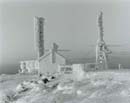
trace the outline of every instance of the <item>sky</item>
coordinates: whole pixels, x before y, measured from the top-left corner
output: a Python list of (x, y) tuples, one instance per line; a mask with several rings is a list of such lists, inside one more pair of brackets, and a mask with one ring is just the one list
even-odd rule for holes
[[(18, 71), (19, 67), (19, 62), (22, 60), (28, 60), (36, 58), (36, 54), (34, 36), (34, 23), (33, 21), (35, 16), (41, 16), (45, 18), (44, 32), (45, 38), (45, 47), (46, 49), (50, 48), (52, 43), (55, 42), (59, 45), (61, 49), (70, 49), (71, 51), (64, 54), (72, 58), (83, 58), (88, 60), (92, 59), (95, 60), (95, 47), (99, 33), (98, 29), (97, 18), (101, 10), (103, 12), (104, 38), (107, 44), (118, 44), (122, 46), (118, 47), (109, 47), (113, 52), (110, 58), (110, 66), (113, 67), (117, 66), (120, 62), (125, 68), (130, 68), (130, 47), (129, 49), (130, 42), (129, 37), (130, 39), (130, 1), (126, 0), (119, 0), (121, 1), (113, 0), (104, 0), (106, 1), (100, 0), (99, 1), (93, 0), (4, 0), (0, 2), (0, 73), (14, 73)], [(94, 45), (91, 48), (90, 45)]]

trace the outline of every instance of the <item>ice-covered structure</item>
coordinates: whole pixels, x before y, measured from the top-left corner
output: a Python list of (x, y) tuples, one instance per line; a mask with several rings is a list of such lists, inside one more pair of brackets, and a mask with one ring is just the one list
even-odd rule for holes
[(96, 59), (97, 67), (95, 67), (99, 70), (109, 69), (108, 68), (108, 55), (112, 53), (109, 49), (105, 42), (103, 38), (104, 34), (103, 31), (104, 33), (103, 28), (103, 14), (101, 11), (100, 14), (98, 18), (99, 33), (99, 34), (96, 47)]
[(35, 41), (35, 47), (37, 54), (37, 58), (34, 60), (29, 60), (21, 61), (20, 64), (20, 69), (22, 69), (18, 71), (21, 73), (29, 73), (38, 72), (39, 70), (39, 58), (44, 55), (44, 50), (45, 52), (44, 47), (44, 31), (43, 33), (44, 29), (43, 26), (44, 28), (44, 18), (42, 17), (35, 17), (34, 20), (34, 29), (35, 39), (36, 43)]
[(84, 66), (81, 64), (73, 64), (73, 79), (79, 81), (83, 80), (85, 76)]
[(35, 74), (38, 73), (39, 65), (38, 61), (36, 60), (29, 60), (27, 61), (21, 61), (20, 64), (20, 68), (19, 73), (31, 73)]
[(94, 71), (98, 68), (95, 67), (97, 67), (96, 63), (85, 63), (84, 65), (83, 63), (84, 69), (85, 72)]
[(59, 64), (64, 65), (66, 64), (66, 58), (58, 52), (58, 48), (57, 50), (56, 45), (54, 42), (53, 45), (52, 49), (48, 50), (50, 51), (44, 54), (46, 55), (42, 55), (44, 56), (40, 57), (39, 62), (39, 72), (42, 73), (48, 73), (46, 72), (54, 73), (58, 71), (58, 66)]
[(71, 65), (58, 65), (58, 73), (63, 74), (72, 74), (73, 70), (73, 66)]
[(35, 60), (23, 61), (20, 62), (20, 68), (22, 69), (18, 71), (21, 73), (32, 73), (33, 71), (37, 71), (39, 73), (45, 73), (49, 72), (52, 73), (57, 72), (58, 66), (58, 64), (62, 64), (62, 65), (64, 64), (65, 66), (66, 62), (66, 58), (58, 52), (61, 51), (69, 51), (67, 50), (59, 49), (57, 44), (55, 43), (53, 43), (53, 45), (51, 49), (49, 49), (45, 50), (44, 45), (44, 18), (42, 17), (35, 17), (34, 20), (34, 27), (35, 41), (35, 45), (36, 43), (35, 47), (37, 55), (37, 58)]
[(44, 18), (40, 17), (36, 17), (34, 22), (35, 24), (35, 36), (36, 42), (37, 46), (36, 44), (37, 59), (39, 63), (39, 71), (37, 72), (42, 73), (46, 73), (48, 72), (53, 73), (57, 72), (58, 64), (66, 64), (66, 58), (58, 52), (61, 51), (65, 51), (67, 50), (63, 50), (59, 49), (59, 46), (55, 43), (53, 43), (52, 48), (48, 50), (45, 50), (44, 45)]
[(84, 79), (86, 73), (85, 68), (85, 64), (73, 64), (71, 65), (61, 65), (57, 66), (60, 67), (58, 69), (58, 73), (62, 75), (62, 77), (63, 75), (65, 79), (70, 79), (78, 81), (80, 81)]
[[(53, 45), (51, 49), (47, 50), (44, 47), (44, 18), (42, 17), (35, 17), (34, 20), (34, 26), (35, 42), (36, 46), (35, 44), (37, 54), (37, 58), (35, 60), (27, 61), (22, 61), (21, 64), (21, 73), (26, 73), (26, 72), (30, 73), (34, 71), (37, 71), (39, 73), (48, 73), (46, 72), (54, 73), (58, 71), (58, 68), (65, 68), (66, 70), (69, 69), (74, 68), (72, 67), (68, 67), (68, 65), (66, 65), (68, 60), (67, 59), (63, 54), (60, 54), (60, 51), (66, 51), (68, 50), (63, 50), (59, 49), (59, 46), (55, 43), (53, 43)], [(102, 70), (107, 69), (108, 67), (108, 56), (111, 52), (108, 48), (103, 38), (104, 35), (103, 30), (103, 13), (101, 12), (98, 18), (99, 34), (97, 43), (96, 48), (96, 58), (95, 62), (91, 63), (87, 63), (81, 64), (79, 61), (80, 67), (82, 64), (82, 67), (85, 72), (90, 71), (97, 70), (95, 69)], [(73, 64), (75, 64), (74, 62)], [(77, 66), (79, 66), (78, 64)], [(75, 68), (77, 68), (76, 66)], [(62, 70), (64, 69), (60, 69)], [(58, 66), (59, 65), (61, 66)]]

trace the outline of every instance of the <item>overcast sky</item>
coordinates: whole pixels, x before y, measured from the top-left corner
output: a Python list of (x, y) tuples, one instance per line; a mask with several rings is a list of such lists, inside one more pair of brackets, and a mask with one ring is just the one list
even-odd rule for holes
[[(104, 38), (107, 44), (121, 44), (123, 47), (110, 48), (113, 50), (113, 56), (110, 57), (111, 66), (115, 64), (122, 63), (126, 67), (130, 67), (130, 55), (129, 51), (130, 51), (129, 47), (130, 43), (130, 2), (126, 0), (127, 1), (120, 1), (106, 0), (108, 1), (99, 0), (98, 2), (94, 0), (90, 1), (90, 0), (51, 0), (4, 0), (0, 2), (0, 73), (11, 72), (15, 72), (19, 67), (19, 60), (25, 60), (34, 59), (36, 56), (34, 38), (34, 28), (33, 30), (34, 25), (33, 20), (34, 16), (41, 16), (45, 18), (45, 47), (50, 48), (52, 43), (55, 42), (59, 44), (60, 48), (68, 49), (72, 50), (70, 53), (73, 58), (95, 58), (95, 49), (93, 46), (92, 48), (87, 46), (92, 44), (96, 45), (96, 42), (98, 35), (97, 17), (100, 11), (103, 11), (104, 27)], [(121, 56), (117, 55), (119, 51), (127, 51), (127, 54), (122, 53)]]

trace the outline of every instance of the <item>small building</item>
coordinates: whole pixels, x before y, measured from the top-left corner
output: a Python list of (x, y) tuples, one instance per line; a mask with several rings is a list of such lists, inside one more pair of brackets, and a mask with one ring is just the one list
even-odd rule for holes
[(66, 59), (63, 55), (58, 52), (57, 46), (54, 42), (53, 44), (53, 48), (50, 50), (48, 50), (50, 51), (46, 53), (41, 57), (39, 59), (39, 72), (41, 73), (45, 73), (49, 72), (50, 73), (54, 73), (58, 72), (58, 65), (66, 65)]

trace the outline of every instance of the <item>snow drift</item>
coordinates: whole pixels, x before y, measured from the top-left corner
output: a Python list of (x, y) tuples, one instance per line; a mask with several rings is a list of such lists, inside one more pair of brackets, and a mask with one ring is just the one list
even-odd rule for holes
[[(51, 87), (45, 88), (48, 90), (44, 91), (46, 90), (40, 86), (39, 85), (32, 89), (28, 91), (24, 92), (19, 95), (17, 95), (17, 98), (16, 98), (10, 102), (8, 103), (130, 103), (130, 71), (128, 70), (119, 70), (121, 71), (116, 70), (114, 71), (103, 71), (93, 72), (89, 72), (86, 74), (84, 74), (84, 79), (83, 79), (80, 81), (66, 80), (62, 80), (62, 78), (58, 78), (58, 85), (54, 88), (49, 88)], [(4, 81), (0, 83), (0, 94), (2, 95), (4, 94), (2, 90), (3, 88), (2, 84), (3, 85), (5, 86), (5, 83), (9, 85), (10, 85), (10, 90), (11, 89), (14, 90), (14, 88), (14, 84), (12, 87), (11, 85), (13, 84), (12, 82), (24, 81), (26, 77), (26, 80), (28, 80), (28, 76), (25, 76), (23, 81), (23, 79), (19, 79), (22, 77), (19, 75), (18, 79), (17, 79), (6, 81), (6, 77), (5, 75)], [(8, 95), (8, 94), (14, 95), (14, 93), (12, 90), (12, 94), (10, 93), (6, 93), (6, 92), (4, 93)], [(5, 94), (3, 97), (0, 97), (1, 98), (3, 98), (7, 99)], [(8, 77), (12, 78), (12, 76), (6, 76)], [(53, 82), (52, 84), (50, 83), (49, 85), (53, 85)], [(32, 76), (32, 78), (33, 80), (34, 76)], [(18, 84), (15, 86), (15, 88), (16, 88)], [(5, 102), (0, 102), (0, 103), (4, 103)], [(31, 80), (31, 77), (29, 77), (30, 78)], [(1, 80), (1, 76), (0, 78)]]

